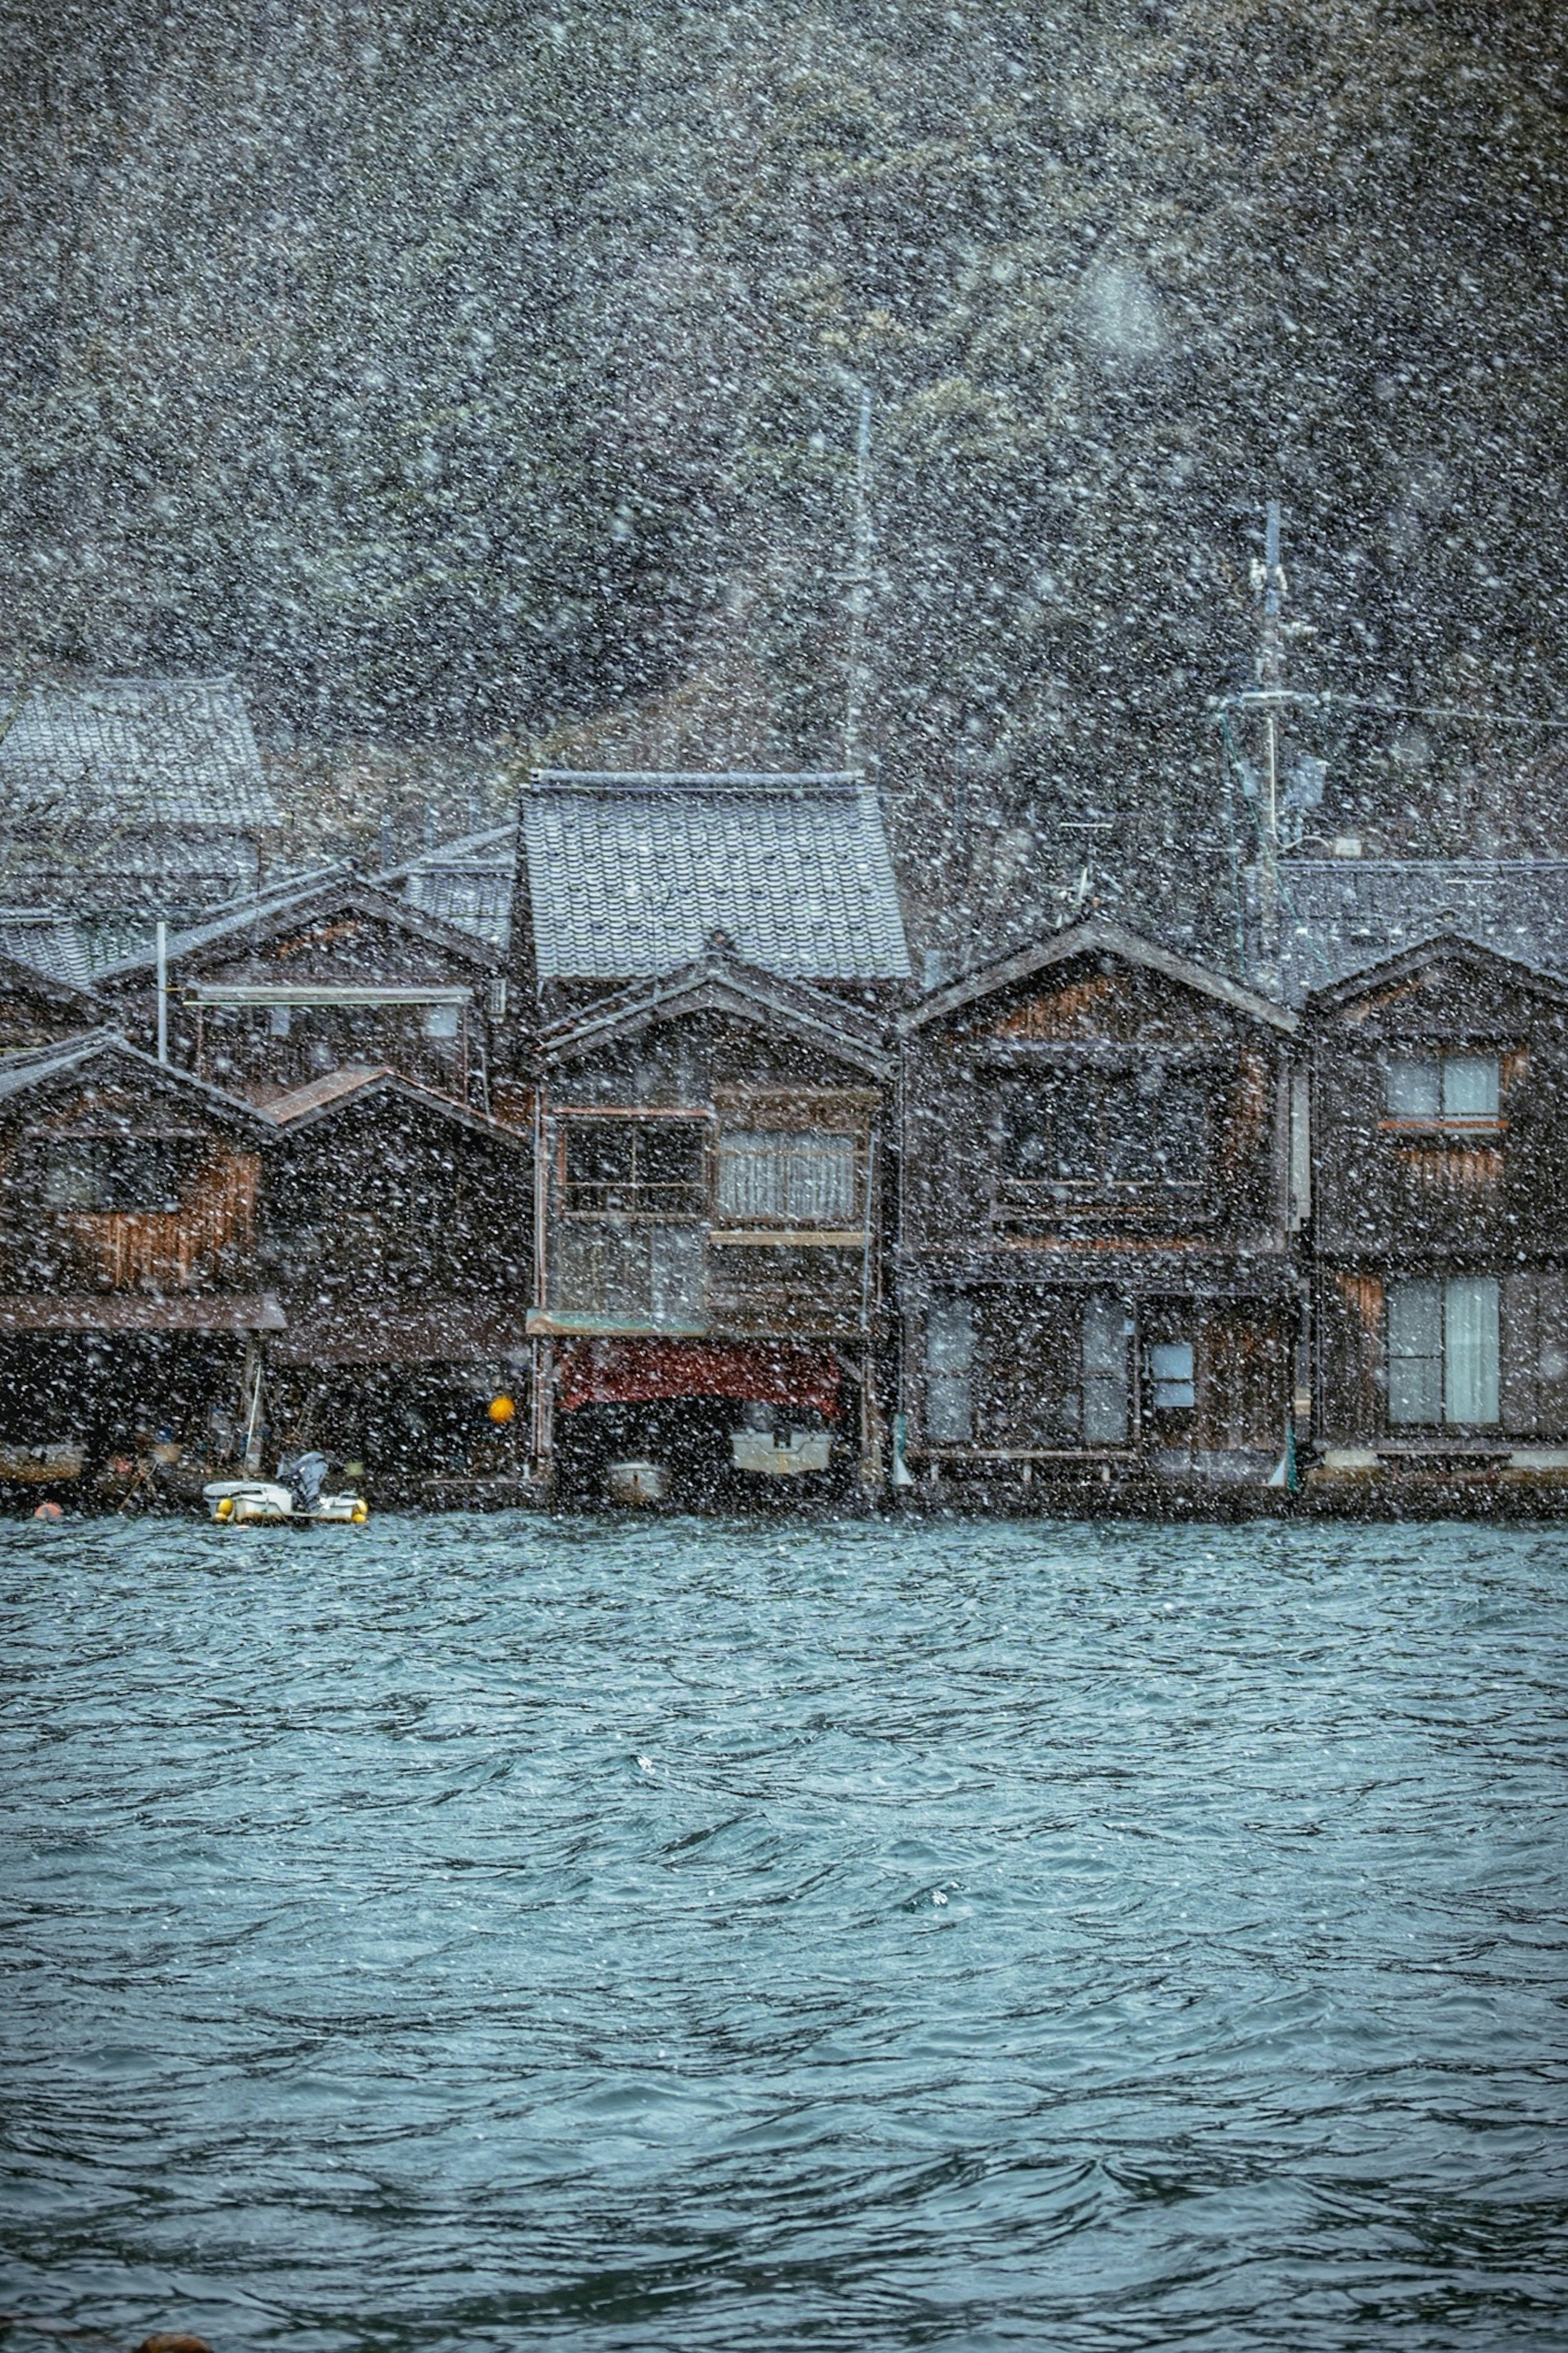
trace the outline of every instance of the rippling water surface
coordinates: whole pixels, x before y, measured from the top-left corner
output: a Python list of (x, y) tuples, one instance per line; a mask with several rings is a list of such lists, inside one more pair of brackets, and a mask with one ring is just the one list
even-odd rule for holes
[(1564, 2344), (1564, 1822), (1561, 1671), (1568, 1535), (1533, 1531), (542, 1522), (517, 1516), (290, 1534), (120, 1525), (2, 1526), (7, 2308), (137, 2337), (153, 2326), (197, 2327), (219, 2348), (1489, 2348)]

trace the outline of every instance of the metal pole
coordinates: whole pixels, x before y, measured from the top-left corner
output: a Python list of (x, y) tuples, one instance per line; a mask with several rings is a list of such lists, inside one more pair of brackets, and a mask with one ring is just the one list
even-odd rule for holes
[(156, 998), (156, 1060), (164, 1066), (168, 1063), (167, 978), (167, 928), (165, 920), (158, 919), (155, 929)]
[(864, 634), (870, 584), (870, 529), (868, 491), (871, 410), (870, 388), (861, 387), (857, 424), (853, 564), (850, 575), (850, 625), (844, 737), (846, 768), (855, 768), (858, 763), (858, 743), (864, 689)]

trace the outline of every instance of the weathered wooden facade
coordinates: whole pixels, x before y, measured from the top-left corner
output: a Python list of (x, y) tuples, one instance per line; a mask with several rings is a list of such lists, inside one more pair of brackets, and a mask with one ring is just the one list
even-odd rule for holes
[[(340, 1069), (391, 1066), (411, 1081), (485, 1110), (506, 1008), (506, 983), (499, 949), (341, 871), (174, 936), (167, 951), (167, 1049), (174, 1062), (248, 1100), (263, 1104)], [(157, 1026), (157, 970), (151, 955), (140, 955), (103, 973), (100, 992), (126, 1030), (151, 1048)]]
[(1445, 935), (1316, 993), (1304, 1016), (1311, 1073), (1312, 1159), (1311, 1243), (1317, 1444), (1310, 1487), (1320, 1499), (1429, 1509), (1437, 1487), (1463, 1495), (1568, 1485), (1568, 1198), (1561, 1176), (1568, 1152), (1568, 985), (1467, 940)]
[(1004, 1500), (1212, 1499), (1263, 1487), (1286, 1455), (1297, 1370), (1298, 1288), (1290, 1254), (1290, 1056), (1295, 1018), (1273, 1005), (1111, 924), (1077, 926), (933, 993), (903, 1021), (899, 1272), (903, 1332), (900, 1476), (931, 1495), (989, 1493)]
[(71, 1461), (70, 1478), (118, 1460), (126, 1480), (143, 1474), (155, 1449), (164, 1465), (234, 1458), (258, 1335), (280, 1327), (281, 1313), (264, 1283), (258, 1249), (259, 1194), (270, 1124), (253, 1109), (144, 1056), (110, 1033), (98, 1032), (0, 1062), (0, 1479), (31, 1449)]
[(533, 1335), (537, 1353), (533, 1453), (540, 1474), (593, 1489), (611, 1452), (669, 1456), (692, 1501), (717, 1490), (854, 1475), (874, 1488), (884, 1477), (883, 1348), (886, 1112), (893, 1067), (880, 1024), (835, 998), (715, 951), (681, 970), (610, 997), (545, 1028), (539, 1040)]
[[(363, 1460), (375, 1496), (426, 1500), (433, 1487), (460, 1493), (476, 1479), (519, 1476), (518, 1440), (526, 1425), (532, 1212), (531, 1139), (384, 1070), (335, 1072), (268, 1106), (278, 1134), (268, 1156), (261, 1255), (283, 1310), (283, 1329), (267, 1344), (268, 1414), (275, 1430)], [(492, 1400), (515, 1395), (516, 1419), (498, 1428), (486, 1411)]]

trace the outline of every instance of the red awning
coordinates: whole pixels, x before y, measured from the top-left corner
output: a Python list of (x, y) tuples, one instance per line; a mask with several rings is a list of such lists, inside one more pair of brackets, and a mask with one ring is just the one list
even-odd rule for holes
[(567, 1411), (591, 1402), (631, 1403), (687, 1397), (715, 1397), (763, 1402), (786, 1409), (812, 1409), (830, 1418), (837, 1415), (841, 1370), (831, 1350), (785, 1343), (735, 1344), (690, 1340), (626, 1340), (574, 1339), (556, 1345), (560, 1405)]

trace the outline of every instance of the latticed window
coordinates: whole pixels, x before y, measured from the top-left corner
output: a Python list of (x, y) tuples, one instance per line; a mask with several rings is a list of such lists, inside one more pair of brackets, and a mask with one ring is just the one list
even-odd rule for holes
[(847, 1228), (856, 1224), (858, 1189), (858, 1139), (852, 1134), (743, 1132), (721, 1135), (718, 1145), (716, 1208), (721, 1220), (737, 1224), (758, 1223)]
[(563, 1122), (561, 1145), (565, 1208), (574, 1213), (690, 1218), (702, 1215), (705, 1126), (700, 1122), (657, 1118), (633, 1119), (575, 1117)]

